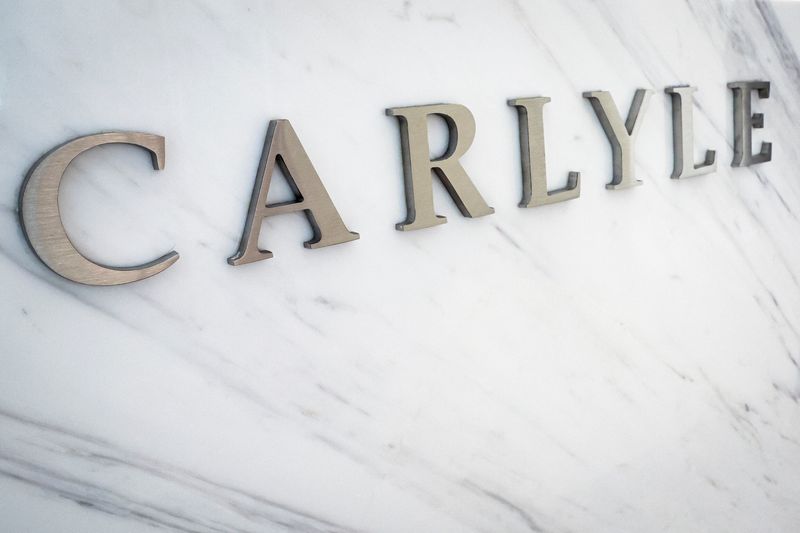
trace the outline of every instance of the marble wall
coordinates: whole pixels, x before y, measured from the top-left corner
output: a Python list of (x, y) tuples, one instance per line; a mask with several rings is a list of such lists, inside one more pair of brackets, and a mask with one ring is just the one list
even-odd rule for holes
[[(0, 532), (587, 532), (796, 532), (800, 526), (800, 179), (800, 4), (787, 2), (649, 1), (231, 1), (0, 1)], [(88, 257), (113, 265), (136, 264), (176, 248), (182, 259), (161, 275), (128, 286), (81, 286), (52, 274), (31, 252), (18, 225), (17, 198), (24, 174), (46, 150), (73, 137), (108, 130), (146, 131), (167, 137), (166, 169), (153, 172), (144, 151), (122, 146), (102, 147), (80, 156), (66, 174), (59, 201), (69, 236)], [(439, 102), (462, 103), (475, 114), (478, 135), (462, 163), (496, 214), (466, 219), (437, 182), (434, 201), (448, 224), (415, 232), (394, 231), (405, 215), (398, 127), (385, 108)], [(238, 268), (225, 264), (239, 240), (268, 121), (290, 119), (345, 222), (361, 240), (314, 251), (301, 247), (311, 230), (300, 213), (265, 221), (261, 241), (276, 257)], [(550, 95), (545, 114), (550, 187), (564, 185), (569, 169), (583, 172), (582, 194), (577, 200), (534, 209), (518, 209), (521, 188), (516, 115), (507, 98)], [(655, 90), (635, 148), (641, 188), (606, 191), (611, 169), (610, 145), (582, 91), (608, 89), (624, 112), (638, 86)], [(771, 80), (771, 98), (753, 102), (767, 122), (755, 139), (774, 143), (771, 163), (732, 169), (732, 101), (728, 81)], [(721, 165), (713, 175), (670, 181), (672, 161), (671, 107), (664, 86), (697, 85), (695, 114), (696, 156), (715, 148)], [(434, 151), (446, 142), (444, 125), (431, 120)], [(289, 188), (277, 179), (270, 200), (289, 199)]]

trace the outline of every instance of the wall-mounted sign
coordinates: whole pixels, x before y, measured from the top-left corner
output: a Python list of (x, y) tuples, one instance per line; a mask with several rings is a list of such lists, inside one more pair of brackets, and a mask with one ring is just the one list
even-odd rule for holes
[[(97, 146), (113, 143), (136, 145), (151, 152), (154, 169), (164, 169), (165, 138), (157, 135), (135, 132), (109, 132), (79, 137), (53, 149), (36, 162), (24, 180), (19, 197), (20, 222), (27, 240), (38, 257), (54, 272), (72, 281), (90, 285), (119, 285), (144, 279), (164, 271), (177, 261), (179, 254), (174, 251), (145, 264), (125, 267), (112, 267), (99, 264), (85, 257), (73, 246), (62, 224), (58, 202), (59, 186), (65, 170), (78, 155)], [(407, 217), (395, 227), (401, 231), (417, 230), (446, 223), (446, 218), (436, 214), (433, 201), (433, 174), (438, 177), (464, 217), (479, 217), (494, 214), (459, 161), (474, 140), (476, 125), (471, 112), (464, 106), (451, 103), (386, 109), (386, 114), (399, 120)], [(310, 249), (354, 241), (360, 236), (347, 228), (289, 121), (281, 119), (270, 122), (238, 251), (227, 260), (235, 266), (271, 258), (272, 252), (258, 248), (259, 229), (263, 218), (303, 210), (313, 230), (313, 238), (303, 244)], [(523, 193), (519, 207), (528, 208), (575, 199), (580, 196), (581, 179), (580, 172), (570, 172), (566, 188), (548, 191), (546, 176), (543, 109), (550, 97), (514, 98), (507, 102), (518, 111)], [(611, 178), (605, 188), (619, 190), (643, 184), (634, 174), (634, 147), (653, 90), (638, 88), (624, 122), (609, 92), (591, 91), (583, 94), (594, 110), (611, 146), (613, 158)], [(664, 89), (672, 101), (674, 167), (671, 178), (680, 179), (712, 173), (717, 165), (715, 150), (707, 150), (703, 161), (695, 164), (691, 157), (694, 148), (692, 120), (694, 86), (677, 86)], [(763, 142), (758, 153), (752, 153), (752, 130), (764, 126), (763, 114), (751, 112), (751, 98), (753, 91), (761, 98), (769, 98), (770, 83), (765, 81), (744, 81), (727, 84), (733, 93), (734, 135), (734, 155), (731, 166), (746, 166), (771, 160), (772, 143)], [(446, 121), (449, 131), (448, 149), (441, 157), (431, 160), (426, 118), (436, 114)], [(296, 197), (295, 201), (268, 205), (267, 200), (272, 176), (276, 165), (283, 171)]]

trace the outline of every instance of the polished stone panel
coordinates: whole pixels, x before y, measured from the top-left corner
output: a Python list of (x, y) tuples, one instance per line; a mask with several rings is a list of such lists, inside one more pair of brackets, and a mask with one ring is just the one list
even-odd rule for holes
[[(0, 10), (0, 532), (354, 532), (795, 533), (800, 522), (800, 179), (800, 3), (720, 1), (293, 1), (1, 1)], [(66, 231), (80, 252), (102, 265), (135, 265), (177, 248), (182, 259), (158, 276), (124, 286), (91, 288), (62, 279), (37, 260), (18, 226), (17, 199), (24, 176), (39, 156), (68, 139), (104, 131), (143, 131), (166, 137), (166, 166), (152, 171), (146, 151), (123, 146), (101, 146), (80, 155), (66, 172), (59, 198)], [(413, 232), (394, 231), (406, 214), (398, 123), (384, 109), (446, 102), (467, 106), (476, 120), (476, 137), (460, 163), (495, 214), (466, 219), (436, 179), (433, 204), (449, 223)], [(268, 125), (274, 119), (290, 120), (343, 221), (362, 238), (339, 246), (305, 249), (312, 230), (301, 212), (268, 217), (259, 243), (276, 257), (236, 268), (225, 263), (238, 246)], [(582, 173), (579, 199), (527, 209), (517, 207), (522, 194), (518, 117), (508, 98), (551, 97), (544, 109), (548, 189), (564, 188), (570, 170)], [(636, 188), (606, 191), (612, 162), (607, 138), (583, 91), (608, 90), (624, 117), (637, 87), (654, 90), (635, 143)], [(772, 142), (772, 162), (733, 169), (733, 99), (729, 81), (770, 80), (770, 98), (753, 98), (753, 113), (764, 113), (764, 128), (753, 131), (753, 147)], [(694, 162), (716, 149), (716, 173), (672, 181), (672, 106), (664, 87), (694, 86)], [(432, 153), (445, 152), (447, 127), (430, 118)], [(276, 170), (269, 201), (292, 201), (293, 194)]]

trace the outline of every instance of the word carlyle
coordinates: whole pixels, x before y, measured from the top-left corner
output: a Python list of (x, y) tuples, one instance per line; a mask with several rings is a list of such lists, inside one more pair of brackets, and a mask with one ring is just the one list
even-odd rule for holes
[[(168, 269), (180, 256), (174, 251), (143, 265), (120, 267), (103, 266), (83, 256), (70, 241), (61, 220), (58, 202), (59, 187), (65, 170), (78, 155), (94, 147), (112, 143), (130, 144), (149, 150), (155, 169), (164, 169), (165, 137), (137, 132), (108, 132), (79, 137), (55, 148), (35, 163), (24, 180), (19, 197), (20, 222), (26, 238), (36, 255), (54, 272), (70, 280), (89, 285), (119, 285), (144, 279)], [(446, 223), (446, 218), (435, 214), (433, 200), (433, 175), (438, 176), (462, 214), (467, 217), (482, 217), (493, 213), (459, 161), (473, 143), (476, 122), (467, 107), (454, 104), (435, 104), (387, 109), (386, 114), (399, 120), (407, 215), (406, 220), (395, 227), (401, 231), (416, 230)], [(303, 244), (308, 248), (318, 248), (356, 240), (360, 236), (346, 227), (289, 121), (282, 119), (270, 122), (239, 247), (227, 263), (236, 266), (271, 258), (272, 252), (257, 248), (262, 219), (268, 217), (298, 211), (304, 211), (313, 230), (313, 238)], [(519, 207), (529, 208), (578, 198), (580, 194), (580, 173), (570, 171), (566, 188), (548, 191), (545, 164), (543, 109), (550, 97), (533, 97), (508, 100), (518, 111), (523, 193)], [(612, 179), (605, 187), (616, 190), (643, 184), (634, 175), (634, 146), (652, 90), (637, 89), (624, 123), (609, 92), (593, 91), (582, 94), (590, 102), (608, 138), (613, 156)], [(754, 155), (752, 147), (752, 130), (764, 126), (763, 114), (751, 112), (751, 97), (754, 92), (761, 98), (769, 98), (770, 83), (765, 81), (742, 81), (727, 84), (733, 93), (734, 135), (734, 154), (732, 166), (744, 166), (771, 161), (772, 144), (765, 141)], [(692, 162), (693, 144), (693, 86), (676, 86), (664, 89), (672, 101), (674, 167), (671, 178), (680, 179), (715, 172), (717, 163), (714, 150), (707, 150), (703, 163)], [(446, 121), (449, 131), (448, 149), (440, 158), (430, 159), (427, 118), (436, 114)], [(296, 197), (295, 201), (266, 204), (272, 176), (276, 163), (283, 172)]]

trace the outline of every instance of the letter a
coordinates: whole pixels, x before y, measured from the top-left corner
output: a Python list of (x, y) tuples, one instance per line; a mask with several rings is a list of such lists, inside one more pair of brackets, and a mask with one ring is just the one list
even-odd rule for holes
[[(237, 253), (228, 259), (229, 264), (236, 266), (274, 257), (271, 251), (258, 249), (258, 239), (262, 220), (266, 217), (297, 211), (304, 211), (314, 232), (312, 239), (304, 243), (305, 248), (318, 248), (352, 241), (360, 238), (357, 233), (350, 232), (344, 224), (289, 121), (281, 119), (271, 121), (269, 127), (256, 179), (244, 230)], [(267, 197), (276, 162), (279, 165), (298, 201), (267, 205)]]

